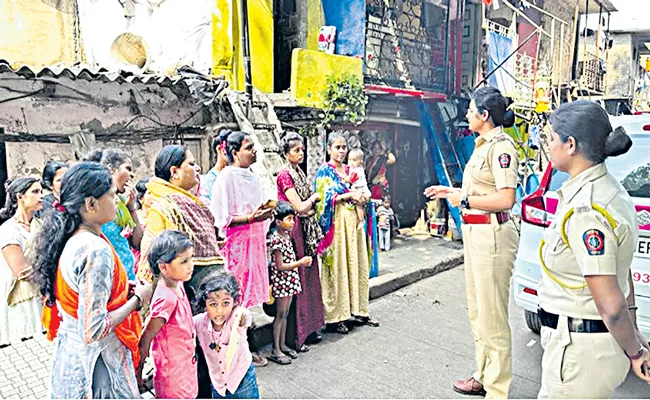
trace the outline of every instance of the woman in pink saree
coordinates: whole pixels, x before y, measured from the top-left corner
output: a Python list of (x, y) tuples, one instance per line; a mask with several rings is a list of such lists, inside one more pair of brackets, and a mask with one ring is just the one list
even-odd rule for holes
[(234, 274), (240, 286), (241, 294), (241, 306), (248, 308), (262, 305), (269, 300), (269, 283), (266, 238), (274, 207), (264, 207), (266, 200), (262, 186), (257, 177), (249, 168), (256, 160), (256, 152), (251, 137), (244, 132), (233, 132), (227, 137), (226, 146), (229, 165), (219, 173), (214, 185), (210, 209), (215, 219), (215, 225), (226, 240), (221, 251), (225, 261), (226, 269)]

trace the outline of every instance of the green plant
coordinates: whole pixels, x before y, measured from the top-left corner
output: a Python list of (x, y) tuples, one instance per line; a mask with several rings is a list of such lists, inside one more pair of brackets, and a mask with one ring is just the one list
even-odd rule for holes
[(332, 74), (327, 77), (327, 87), (324, 93), (324, 98), (325, 108), (324, 113), (320, 115), (321, 119), (321, 125), (330, 128), (332, 123), (336, 121), (341, 117), (345, 122), (349, 122), (355, 125), (359, 125), (365, 120), (368, 98), (364, 91), (363, 81), (358, 76), (348, 72), (337, 74)]

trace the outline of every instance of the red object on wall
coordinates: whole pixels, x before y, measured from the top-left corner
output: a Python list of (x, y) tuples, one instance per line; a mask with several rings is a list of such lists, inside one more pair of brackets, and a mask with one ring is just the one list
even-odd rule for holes
[(492, 5), (492, 1), (494, 0), (482, 0), (483, 4), (486, 4), (484, 5), (488, 6)]

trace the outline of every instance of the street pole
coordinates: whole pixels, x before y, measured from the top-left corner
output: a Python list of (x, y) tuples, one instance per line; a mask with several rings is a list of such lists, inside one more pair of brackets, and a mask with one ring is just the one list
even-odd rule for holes
[(253, 98), (252, 70), (251, 65), (250, 38), (249, 27), (248, 0), (240, 0), (241, 41), (244, 65), (245, 89), (247, 97), (247, 110), (250, 116), (250, 111)]

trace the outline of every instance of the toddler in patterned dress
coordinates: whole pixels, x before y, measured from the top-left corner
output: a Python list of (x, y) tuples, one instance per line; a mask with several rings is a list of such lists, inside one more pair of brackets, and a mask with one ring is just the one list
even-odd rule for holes
[(289, 202), (279, 202), (275, 209), (270, 243), (271, 263), (271, 278), (272, 294), (276, 301), (277, 311), (273, 326), (274, 346), (272, 353), (268, 359), (281, 365), (291, 364), (291, 359), (297, 358), (297, 352), (285, 346), (286, 336), (287, 318), (292, 300), (294, 295), (302, 291), (301, 284), (297, 268), (312, 266), (312, 257), (306, 256), (297, 261), (290, 233), (294, 228), (296, 212)]

